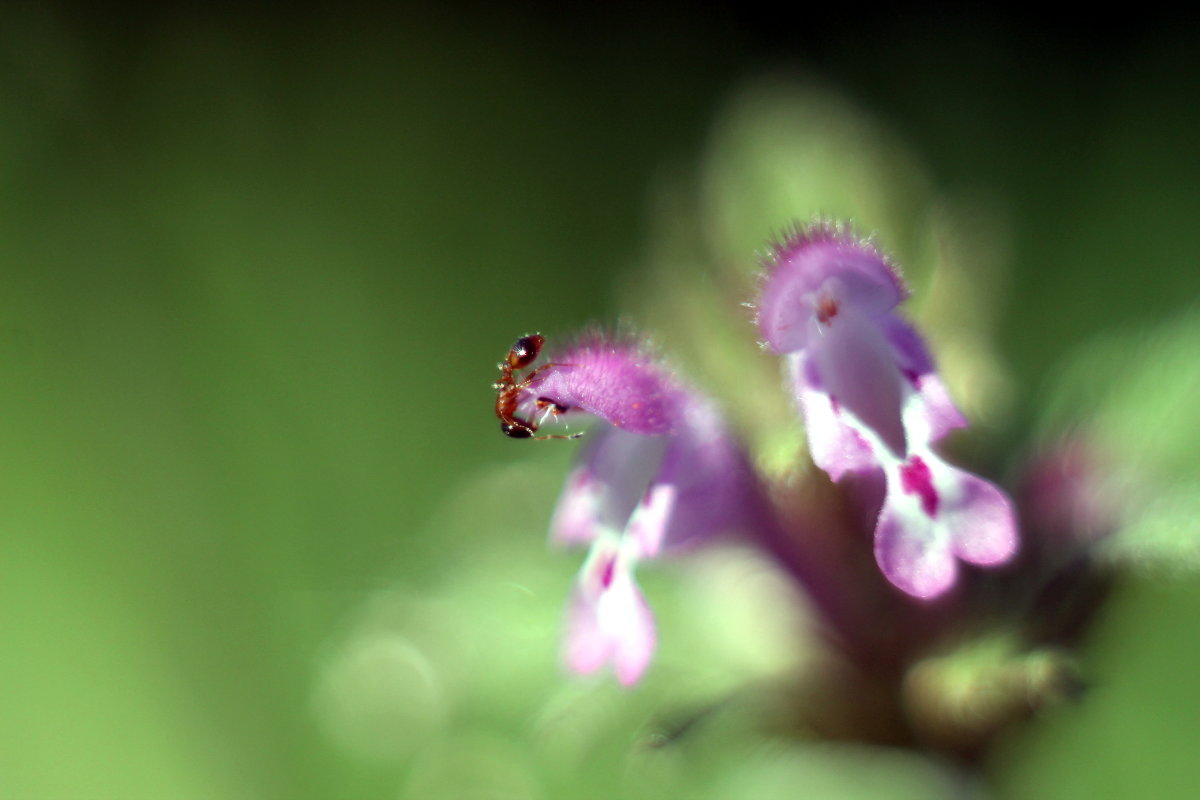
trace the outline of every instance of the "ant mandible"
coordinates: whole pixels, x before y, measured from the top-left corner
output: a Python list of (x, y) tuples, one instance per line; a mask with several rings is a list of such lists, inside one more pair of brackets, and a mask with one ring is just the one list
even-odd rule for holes
[(568, 408), (545, 398), (536, 398), (537, 409), (547, 409), (539, 423), (516, 416), (520, 393), (530, 386), (539, 372), (553, 366), (564, 366), (557, 364), (545, 364), (531, 371), (519, 383), (514, 377), (514, 371), (528, 368), (537, 358), (546, 339), (540, 333), (520, 337), (510, 349), (504, 362), (499, 363), (500, 379), (493, 386), (497, 389), (496, 414), (501, 421), (501, 431), (512, 438), (545, 440), (550, 439), (576, 439), (583, 433), (564, 435), (548, 435), (534, 436), (539, 424), (545, 420), (546, 415), (566, 412)]

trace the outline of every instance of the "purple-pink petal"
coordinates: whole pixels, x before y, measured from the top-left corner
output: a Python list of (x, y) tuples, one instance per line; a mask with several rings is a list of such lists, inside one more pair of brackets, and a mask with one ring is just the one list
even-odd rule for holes
[(641, 557), (654, 557), (660, 553), (669, 523), (678, 506), (678, 492), (676, 487), (669, 483), (656, 483), (650, 487), (645, 496), (632, 513), (626, 528), (626, 535), (637, 541)]
[(749, 517), (754, 480), (752, 467), (737, 442), (727, 430), (719, 413), (708, 403), (698, 400), (687, 409), (685, 422), (670, 440), (659, 471), (654, 480), (655, 488), (671, 486), (673, 501), (670, 514), (665, 517), (660, 541), (664, 552), (683, 549), (712, 538), (716, 534), (741, 527)]
[(581, 572), (570, 607), (564, 656), (568, 666), (577, 673), (588, 674), (611, 662), (619, 682), (628, 686), (637, 682), (649, 664), (656, 645), (655, 627), (653, 617), (633, 578), (629, 559), (614, 542), (598, 542), (596, 549)]
[(981, 565), (999, 564), (1012, 556), (1018, 544), (1011, 504), (994, 485), (945, 464), (930, 447), (954, 428), (965, 427), (966, 421), (952, 400), (917, 329), (893, 313), (906, 292), (893, 266), (871, 245), (854, 239), (845, 228), (822, 225), (792, 234), (774, 248), (766, 263), (766, 273), (757, 305), (759, 330), (771, 349), (786, 355), (792, 389), (805, 418), (811, 457), (835, 482), (848, 472), (884, 471), (887, 489), (876, 527), (876, 558), (883, 572), (898, 588), (919, 597), (932, 597), (949, 589), (956, 580), (958, 558)]
[(888, 474), (888, 489), (876, 528), (876, 558), (883, 572), (893, 584), (916, 597), (931, 598), (952, 587), (956, 575), (955, 558), (983, 566), (994, 566), (1005, 562), (1015, 554), (1018, 542), (1015, 517), (1008, 498), (993, 484), (946, 463), (929, 451), (896, 465)]
[(893, 348), (898, 366), (905, 372), (915, 376), (923, 376), (935, 372), (935, 365), (924, 341), (913, 325), (894, 314), (887, 314), (879, 319), (880, 327)]
[(866, 471), (877, 468), (877, 461), (868, 443), (840, 413), (840, 409), (824, 389), (805, 352), (801, 351), (787, 356), (794, 389), (804, 416), (809, 449), (813, 462), (836, 482), (847, 472)]
[(946, 524), (953, 527), (953, 548), (956, 555), (966, 561), (983, 566), (993, 566), (1007, 562), (1015, 555), (1018, 545), (1016, 518), (1011, 504), (1006, 495), (991, 483), (968, 473), (960, 472), (960, 494), (954, 506), (947, 509), (948, 517)]
[(612, 647), (611, 642), (601, 629), (595, 607), (596, 600), (587, 598), (577, 592), (572, 598), (570, 608), (564, 648), (564, 658), (569, 668), (578, 674), (589, 674), (601, 668), (609, 659)]
[(604, 499), (604, 488), (589, 469), (584, 465), (573, 469), (566, 482), (551, 521), (551, 539), (562, 544), (586, 544), (593, 540), (602, 526), (601, 515)]
[(904, 385), (891, 348), (875, 321), (848, 304), (807, 348), (812, 363), (831, 397), (846, 412), (852, 414), (861, 425), (870, 430), (896, 455), (901, 456), (907, 451), (906, 436), (901, 414)]
[(687, 400), (687, 393), (662, 366), (633, 345), (595, 338), (553, 355), (550, 366), (546, 366), (522, 396), (522, 410), (530, 409), (536, 400), (552, 402), (569, 413), (576, 410), (592, 414), (623, 430), (642, 435), (662, 435), (672, 432), (679, 423)]
[(766, 261), (767, 274), (758, 302), (758, 323), (765, 340), (776, 352), (785, 353), (801, 349), (809, 344), (812, 334), (808, 324), (815, 314), (821, 314), (822, 303), (828, 300), (851, 305), (870, 316), (883, 315), (905, 298), (905, 289), (896, 271), (874, 247), (855, 238), (848, 232), (829, 225), (818, 225), (806, 230), (795, 231), (773, 247)]
[(911, 438), (931, 444), (938, 441), (951, 431), (967, 427), (967, 421), (950, 397), (949, 392), (939, 375), (932, 373), (920, 377), (913, 392), (909, 393), (904, 402), (902, 413), (905, 427)]
[(613, 665), (618, 681), (628, 687), (638, 682), (648, 667), (656, 647), (656, 633), (653, 615), (637, 586), (630, 580), (627, 586), (620, 589), (624, 594), (622, 601), (628, 615), (621, 633), (616, 639), (613, 650)]
[(580, 574), (569, 610), (564, 656), (572, 670), (587, 673), (611, 663), (618, 680), (627, 685), (636, 682), (647, 667), (655, 647), (654, 619), (632, 577), (636, 562), (689, 545), (750, 518), (755, 510), (748, 507), (754, 486), (753, 470), (714, 405), (677, 382), (668, 370), (632, 345), (592, 338), (551, 358), (523, 393), (520, 410), (533, 420), (539, 409), (560, 417), (582, 411), (600, 417), (587, 436), (579, 464), (569, 479), (552, 522), (552, 538), (563, 543), (591, 543), (592, 549)]
[(947, 543), (936, 526), (904, 512), (892, 502), (891, 491), (880, 516), (875, 533), (875, 553), (877, 562), (881, 570), (891, 583), (910, 595), (920, 598), (933, 598), (947, 591), (955, 582), (958, 570), (956, 561)]
[(579, 465), (573, 470), (560, 497), (551, 525), (552, 540), (564, 543), (591, 542), (600, 531), (621, 532), (658, 471), (667, 442), (664, 437), (643, 436), (616, 429), (608, 425), (598, 425), (587, 436)]
[(912, 325), (890, 313), (882, 321), (884, 332), (893, 349), (897, 365), (910, 387), (911, 393), (905, 402), (903, 414), (906, 428), (912, 433), (922, 432), (916, 438), (931, 443), (938, 441), (952, 430), (967, 427), (967, 421), (954, 403), (932, 360), (925, 343)]

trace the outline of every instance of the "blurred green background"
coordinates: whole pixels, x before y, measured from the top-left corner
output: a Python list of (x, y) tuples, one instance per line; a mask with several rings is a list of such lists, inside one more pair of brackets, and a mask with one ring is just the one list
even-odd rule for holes
[[(926, 194), (970, 198), (1002, 245), (1003, 285), (986, 307), (1010, 397), (1005, 415), (980, 435), (999, 446), (1023, 447), (1071, 354), (1102, 337), (1132, 350), (1122, 368), (1089, 372), (1096, 386), (1121, 385), (1150, 331), (1200, 313), (1196, 221), (1200, 213), (1200, 63), (1193, 30), (1145, 18), (1093, 34), (1068, 23), (1031, 31), (1002, 16), (849, 18), (833, 8), (795, 19), (667, 6), (646, 10), (448, 7), (423, 9), (157, 6), (21, 5), (0, 10), (0, 485), (0, 798), (190, 798), (925, 797), (958, 792), (936, 768), (908, 755), (770, 742), (731, 724), (674, 747), (643, 747), (649, 724), (735, 689), (740, 679), (790, 658), (777, 640), (707, 639), (693, 616), (714, 613), (684, 570), (647, 576), (648, 592), (676, 631), (647, 682), (633, 692), (564, 677), (556, 660), (558, 621), (577, 559), (545, 550), (545, 527), (574, 446), (530, 446), (500, 437), (490, 407), (495, 365), (515, 336), (537, 329), (554, 338), (625, 313), (626, 288), (651, 257), (658, 197), (695, 181), (731, 104), (765, 74), (776, 86), (819, 87), (904, 148)], [(1180, 796), (1200, 775), (1192, 750), (1200, 727), (1198, 580), (1148, 571), (1126, 584), (1084, 655), (1092, 690), (1004, 747), (995, 772), (1000, 794), (1013, 797)], [(1143, 420), (1169, 433), (1180, 414), (1190, 415), (1175, 474), (1196, 467), (1195, 411), (1179, 402)], [(1188, 371), (1165, 376), (1162, 391), (1189, 399), (1200, 386)], [(1149, 379), (1124, 407), (1135, 420), (1161, 387)], [(884, 241), (904, 263), (920, 260), (920, 243)], [(655, 295), (644, 297), (632, 321), (652, 331)], [(742, 588), (737, 566), (708, 565), (715, 574)], [(791, 213), (841, 212), (834, 199)], [(743, 233), (765, 243), (779, 220)]]

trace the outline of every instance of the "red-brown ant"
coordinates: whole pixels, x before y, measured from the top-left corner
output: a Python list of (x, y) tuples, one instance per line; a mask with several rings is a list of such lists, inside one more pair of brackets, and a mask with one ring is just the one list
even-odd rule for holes
[[(541, 421), (535, 422), (515, 416), (519, 403), (519, 394), (530, 386), (539, 372), (553, 366), (564, 366), (557, 364), (545, 364), (533, 370), (517, 383), (513, 372), (529, 367), (537, 358), (545, 341), (544, 337), (538, 334), (520, 337), (510, 349), (504, 362), (499, 363), (501, 377), (493, 386), (497, 389), (496, 414), (501, 421), (501, 431), (512, 438), (555, 439), (572, 439), (580, 437), (582, 433), (534, 436)], [(568, 408), (545, 398), (536, 399), (537, 409), (546, 409), (546, 414), (566, 412)]]

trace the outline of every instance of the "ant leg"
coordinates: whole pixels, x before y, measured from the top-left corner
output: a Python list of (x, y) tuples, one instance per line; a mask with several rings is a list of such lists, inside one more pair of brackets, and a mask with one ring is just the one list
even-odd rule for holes
[[(571, 407), (562, 405), (546, 398), (539, 397), (535, 402), (537, 408), (545, 410), (538, 422), (539, 426), (543, 424), (549, 416), (564, 413)], [(577, 432), (572, 434), (551, 434), (535, 437), (535, 439), (575, 439), (583, 436), (583, 432)]]
[(571, 434), (550, 434), (531, 437), (535, 440), (562, 439), (567, 440), (577, 439), (581, 437), (585, 434), (582, 431)]
[[(535, 440), (561, 439), (566, 440), (576, 439), (583, 436), (583, 432), (578, 432), (571, 434), (545, 434), (537, 436), (532, 435), (545, 420), (546, 415), (536, 422), (512, 416), (512, 422), (519, 424), (522, 433), (519, 438), (529, 438)], [(563, 407), (553, 403), (546, 403), (546, 414), (554, 413), (555, 409)]]
[(570, 406), (563, 405), (545, 397), (538, 397), (535, 402), (535, 405), (538, 410), (543, 410), (542, 416), (538, 424), (543, 424), (548, 417), (565, 413), (570, 410)]

